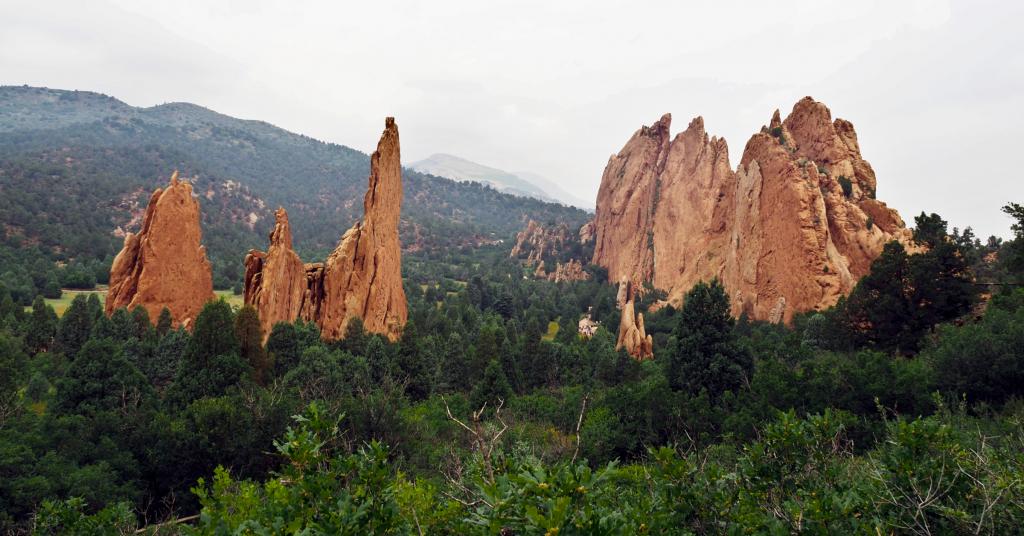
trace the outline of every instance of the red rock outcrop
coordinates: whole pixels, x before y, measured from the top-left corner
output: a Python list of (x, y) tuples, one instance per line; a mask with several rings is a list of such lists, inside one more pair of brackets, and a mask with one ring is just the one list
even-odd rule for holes
[(557, 261), (554, 270), (550, 273), (546, 271), (544, 259), (565, 254), (567, 246), (573, 243), (576, 239), (564, 223), (553, 227), (545, 228), (534, 220), (530, 220), (526, 228), (517, 234), (515, 243), (510, 253), (510, 258), (522, 258), (527, 266), (536, 266), (533, 276), (539, 279), (545, 279), (556, 282), (586, 280), (590, 278), (590, 274), (584, 271), (582, 263), (576, 259), (570, 259), (564, 263)]
[(312, 301), (304, 264), (292, 248), (292, 236), (287, 213), (283, 208), (278, 208), (275, 214), (275, 226), (269, 237), (270, 245), (267, 252), (251, 250), (245, 260), (245, 287), (244, 302), (255, 307), (258, 312), (264, 337), (268, 336), (273, 325), (279, 322), (291, 322), (300, 317), (305, 304)]
[(643, 317), (643, 313), (636, 313), (633, 295), (630, 282), (623, 282), (620, 286), (620, 295), (625, 288), (625, 294), (629, 297), (621, 307), (621, 318), (615, 350), (625, 349), (628, 354), (638, 360), (653, 359), (653, 339), (651, 335), (646, 334)]
[(565, 244), (571, 240), (569, 229), (565, 224), (558, 225), (552, 228), (546, 228), (537, 222), (531, 219), (524, 230), (516, 234), (516, 242), (510, 253), (510, 258), (525, 258), (526, 264), (531, 265), (543, 261), (545, 257), (556, 255), (561, 251)]
[(582, 263), (575, 259), (571, 259), (565, 263), (557, 262), (554, 270), (546, 275), (547, 279), (556, 283), (560, 282), (583, 281), (590, 279), (590, 274), (584, 270)]
[(595, 247), (593, 262), (608, 269), (609, 281), (619, 281), (624, 275), (636, 284), (651, 280), (653, 273), (653, 214), (656, 203), (657, 183), (668, 153), (671, 115), (667, 114), (650, 127), (645, 126), (636, 132), (619, 153), (611, 156), (603, 174), (598, 194), (594, 223), (595, 233)]
[(189, 327), (206, 302), (214, 297), (211, 270), (201, 239), (199, 202), (193, 197), (191, 183), (179, 180), (175, 170), (167, 187), (153, 192), (147, 207), (140, 232), (136, 234), (128, 233), (125, 237), (123, 249), (119, 252), (112, 264), (105, 307), (108, 314), (121, 307), (133, 308), (142, 305), (154, 322), (165, 307), (170, 311), (174, 325)]
[(586, 244), (594, 240), (596, 236), (595, 226), (593, 220), (592, 220), (581, 226), (578, 232), (578, 236), (581, 244)]
[(734, 314), (746, 313), (756, 319), (789, 321), (796, 312), (828, 307), (849, 291), (868, 270), (886, 242), (895, 239), (909, 245), (911, 235), (896, 212), (875, 199), (876, 181), (872, 167), (861, 157), (856, 135), (850, 122), (832, 118), (828, 108), (808, 97), (798, 102), (784, 122), (776, 111), (769, 125), (749, 139), (736, 172), (730, 169), (727, 144), (722, 138), (709, 137), (699, 116), (669, 142), (670, 115), (637, 132), (618, 155), (612, 157), (602, 179), (594, 224), (597, 242), (593, 262), (608, 268), (610, 281), (651, 282), (654, 287), (668, 291), (668, 302), (678, 305), (695, 282), (719, 277), (730, 294)]
[(368, 190), (364, 198), (364, 219), (345, 232), (339, 244), (324, 263), (303, 264), (292, 249), (287, 215), (283, 209), (276, 211), (277, 223), (270, 237), (271, 245), (267, 252), (251, 251), (246, 260), (245, 303), (254, 305), (260, 313), (265, 337), (273, 323), (298, 319), (315, 322), (325, 339), (342, 339), (352, 318), (361, 318), (367, 331), (384, 335), (397, 341), (407, 320), (407, 303), (401, 279), (401, 250), (398, 233), (402, 194), (399, 136), (394, 119), (389, 117), (375, 152), (371, 155)]

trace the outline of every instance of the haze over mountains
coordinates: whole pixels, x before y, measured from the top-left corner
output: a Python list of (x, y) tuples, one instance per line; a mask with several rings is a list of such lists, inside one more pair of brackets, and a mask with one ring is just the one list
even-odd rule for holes
[(476, 163), (454, 155), (439, 153), (408, 165), (412, 169), (425, 173), (460, 181), (473, 181), (488, 185), (501, 192), (553, 202), (557, 202), (587, 210), (593, 210), (593, 201), (586, 201), (565, 190), (550, 180), (532, 172), (509, 172)]

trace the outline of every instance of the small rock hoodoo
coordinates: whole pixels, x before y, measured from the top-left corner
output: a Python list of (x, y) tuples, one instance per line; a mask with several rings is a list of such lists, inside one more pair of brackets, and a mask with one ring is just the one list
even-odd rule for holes
[(643, 313), (635, 312), (634, 294), (631, 283), (627, 280), (623, 280), (620, 284), (618, 293), (619, 297), (625, 296), (625, 301), (620, 304), (621, 318), (615, 350), (625, 349), (628, 354), (638, 360), (644, 360), (653, 358), (653, 338), (645, 332)]

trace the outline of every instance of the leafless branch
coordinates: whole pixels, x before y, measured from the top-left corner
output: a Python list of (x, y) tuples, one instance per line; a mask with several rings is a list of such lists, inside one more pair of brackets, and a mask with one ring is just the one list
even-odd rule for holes
[(589, 396), (589, 393), (582, 398), (581, 408), (575, 432), (576, 438), (576, 446), (570, 463), (574, 463), (579, 453), (581, 446), (581, 433), (580, 433), (582, 422)]

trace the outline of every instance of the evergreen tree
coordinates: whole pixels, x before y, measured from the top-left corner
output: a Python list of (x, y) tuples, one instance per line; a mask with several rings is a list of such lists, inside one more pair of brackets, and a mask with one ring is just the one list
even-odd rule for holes
[(86, 297), (82, 294), (76, 295), (60, 320), (56, 340), (56, 348), (72, 359), (89, 338), (96, 318), (95, 314), (91, 311)]
[(231, 306), (222, 299), (208, 302), (195, 320), (192, 336), (186, 345), (172, 391), (172, 399), (180, 404), (187, 404), (192, 401), (207, 396), (218, 396), (224, 393), (227, 388), (239, 382), (242, 376), (249, 371), (248, 364), (239, 356), (239, 345), (235, 336), (234, 317)]
[(266, 351), (271, 362), (275, 377), (281, 378), (292, 368), (298, 364), (301, 356), (306, 349), (321, 344), (319, 330), (313, 322), (307, 323), (299, 320), (294, 323), (287, 323), (281, 322), (274, 325), (266, 342)]
[(87, 301), (87, 306), (88, 310), (91, 314), (94, 321), (104, 315), (104, 308), (97, 293), (89, 293)]
[(341, 348), (349, 352), (354, 355), (366, 356), (366, 347), (369, 341), (369, 335), (365, 329), (363, 320), (359, 317), (354, 317), (349, 320), (345, 330), (345, 335), (343, 339), (340, 343)]
[(250, 305), (245, 305), (238, 312), (235, 318), (235, 335), (239, 344), (240, 356), (249, 366), (252, 371), (252, 378), (258, 385), (265, 385), (269, 379), (271, 371), (271, 365), (267, 353), (262, 344), (262, 337), (260, 321), (256, 309)]
[(436, 356), (427, 349), (432, 346), (433, 340), (428, 337), (420, 337), (415, 320), (410, 319), (403, 329), (396, 365), (399, 372), (406, 382), (406, 393), (414, 400), (424, 399), (429, 395), (432, 386), (434, 361)]
[(1009, 203), (1003, 207), (1002, 211), (1014, 220), (1010, 227), (1014, 234), (1014, 239), (1004, 244), (999, 253), (1000, 263), (1010, 277), (1009, 283), (1024, 283), (1024, 205), (1016, 203)]
[(914, 239), (925, 251), (909, 256), (902, 245), (895, 241), (886, 244), (881, 255), (873, 262), (870, 273), (860, 280), (843, 307), (839, 311), (841, 322), (856, 347), (867, 347), (910, 354), (918, 351), (923, 337), (937, 324), (954, 319), (967, 312), (975, 300), (976, 292), (966, 253), (947, 235), (947, 223), (935, 214), (927, 215), (922, 213), (916, 220)]
[(6, 420), (17, 412), (20, 406), (18, 391), (25, 378), (27, 359), (22, 350), (22, 342), (0, 330), (0, 429), (2, 429)]
[[(915, 315), (914, 330), (921, 335), (930, 330), (937, 324), (955, 319), (968, 311), (976, 299), (976, 291), (966, 252), (947, 235), (947, 223), (934, 213), (928, 216), (923, 214), (916, 219), (917, 227), (914, 232), (914, 241), (926, 246), (927, 250), (910, 258), (910, 302)], [(912, 349), (917, 350), (917, 344)]]
[(493, 407), (502, 401), (507, 401), (512, 394), (512, 390), (507, 378), (499, 362), (495, 360), (491, 360), (488, 364), (484, 372), (483, 377), (474, 388), (470, 396), (470, 402), (474, 408), (481, 408), (486, 402), (489, 406)]
[(133, 411), (145, 405), (150, 394), (150, 387), (144, 376), (129, 362), (124, 358), (120, 347), (110, 339), (91, 339), (82, 346), (76, 359), (70, 366), (66, 377), (59, 382), (57, 402), (59, 410), (70, 413), (85, 413), (90, 414), (100, 411)]
[(33, 302), (32, 310), (25, 339), (25, 346), (33, 353), (48, 350), (51, 346), (56, 333), (58, 320), (56, 314), (51, 307), (47, 305), (41, 296), (37, 296)]
[(136, 306), (131, 312), (131, 325), (129, 335), (141, 341), (152, 339), (155, 334), (147, 309), (141, 306)]
[(872, 264), (870, 273), (861, 279), (839, 313), (843, 327), (850, 333), (853, 345), (859, 347), (864, 346), (886, 350), (901, 348), (907, 349), (916, 347), (916, 336), (912, 329), (914, 316), (908, 293), (910, 285), (910, 261), (905, 249), (899, 242), (893, 241), (885, 245), (882, 253)]
[(173, 323), (172, 315), (167, 307), (163, 307), (158, 318), (156, 329), (156, 335), (162, 338), (172, 329)]
[(63, 293), (59, 280), (53, 271), (46, 272), (46, 278), (42, 290), (42, 295), (47, 298), (52, 299), (60, 299)]
[(138, 366), (140, 370), (159, 391), (166, 388), (174, 379), (179, 368), (184, 353), (189, 341), (189, 335), (183, 328), (170, 331), (158, 340), (151, 353), (142, 353), (138, 355)]
[(397, 368), (388, 347), (381, 336), (375, 335), (369, 337), (369, 341), (366, 346), (365, 357), (374, 381), (379, 383), (387, 379), (395, 379), (397, 375)]
[(699, 282), (685, 295), (683, 309), (678, 313), (679, 322), (674, 332), (676, 343), (674, 348), (669, 351), (666, 374), (672, 390), (688, 392), (694, 396), (705, 389), (712, 399), (716, 399), (727, 391), (736, 391), (747, 381), (752, 370), (752, 357), (737, 342), (732, 331), (734, 322), (731, 316), (728, 296), (720, 282), (716, 278), (709, 283)]

